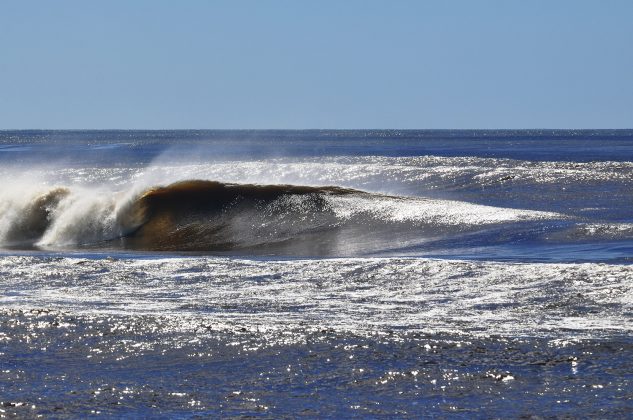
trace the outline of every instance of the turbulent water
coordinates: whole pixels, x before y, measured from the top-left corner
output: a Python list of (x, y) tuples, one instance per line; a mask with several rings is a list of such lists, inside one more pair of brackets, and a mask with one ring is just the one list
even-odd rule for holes
[(94, 415), (183, 417), (228, 415), (287, 416), (415, 416), (512, 417), (524, 415), (627, 416), (633, 412), (633, 265), (633, 130), (583, 131), (0, 131), (0, 355), (0, 414), (65, 417)]

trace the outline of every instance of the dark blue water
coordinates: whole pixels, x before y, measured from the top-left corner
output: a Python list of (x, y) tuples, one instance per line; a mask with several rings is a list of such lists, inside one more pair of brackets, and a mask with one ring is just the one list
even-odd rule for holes
[(165, 130), (76, 130), (72, 131), (58, 130), (0, 131), (0, 159), (23, 161), (38, 157), (31, 154), (82, 161), (87, 159), (103, 163), (108, 151), (115, 151), (120, 161), (148, 162), (165, 150), (174, 147), (182, 148), (206, 146), (215, 156), (259, 158), (282, 156), (421, 156), (425, 155), (448, 156), (470, 156), (542, 161), (588, 162), (597, 161), (630, 161), (633, 155), (633, 130)]

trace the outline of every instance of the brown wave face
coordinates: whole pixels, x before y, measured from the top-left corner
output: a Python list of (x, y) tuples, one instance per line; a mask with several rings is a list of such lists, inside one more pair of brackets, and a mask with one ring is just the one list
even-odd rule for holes
[(18, 244), (31, 244), (38, 240), (44, 233), (52, 221), (53, 211), (57, 207), (61, 200), (70, 194), (69, 190), (65, 188), (56, 188), (38, 196), (24, 208), (21, 209), (21, 213), (5, 234), (4, 240), (9, 243)]
[(329, 195), (363, 194), (358, 191), (334, 187), (319, 187), (278, 185), (229, 184), (211, 181), (191, 180), (147, 190), (121, 218), (142, 221), (138, 229), (120, 240), (125, 248), (149, 250), (198, 251), (224, 251), (274, 245), (312, 232), (328, 230), (338, 223), (325, 198)]

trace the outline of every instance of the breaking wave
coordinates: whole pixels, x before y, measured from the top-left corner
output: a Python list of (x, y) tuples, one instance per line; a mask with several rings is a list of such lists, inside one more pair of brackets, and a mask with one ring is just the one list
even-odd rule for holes
[(453, 233), (462, 233), (504, 223), (553, 218), (559, 216), (553, 213), (485, 206), (455, 201), (384, 195), (335, 186), (265, 185), (224, 183), (205, 180), (186, 180), (163, 186), (116, 192), (96, 189), (63, 187), (47, 188), (29, 193), (12, 191), (0, 197), (0, 242), (4, 247), (52, 249), (59, 248), (109, 248), (141, 250), (218, 252), (242, 250), (301, 255), (349, 255), (380, 251), (395, 246), (409, 246)]

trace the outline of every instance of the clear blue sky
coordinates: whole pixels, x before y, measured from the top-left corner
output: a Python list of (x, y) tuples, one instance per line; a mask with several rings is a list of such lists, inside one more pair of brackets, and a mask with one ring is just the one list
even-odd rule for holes
[(1, 1), (0, 6), (0, 129), (32, 128), (633, 128), (633, 0), (564, 0), (310, 1), (62, 1), (55, 1)]

